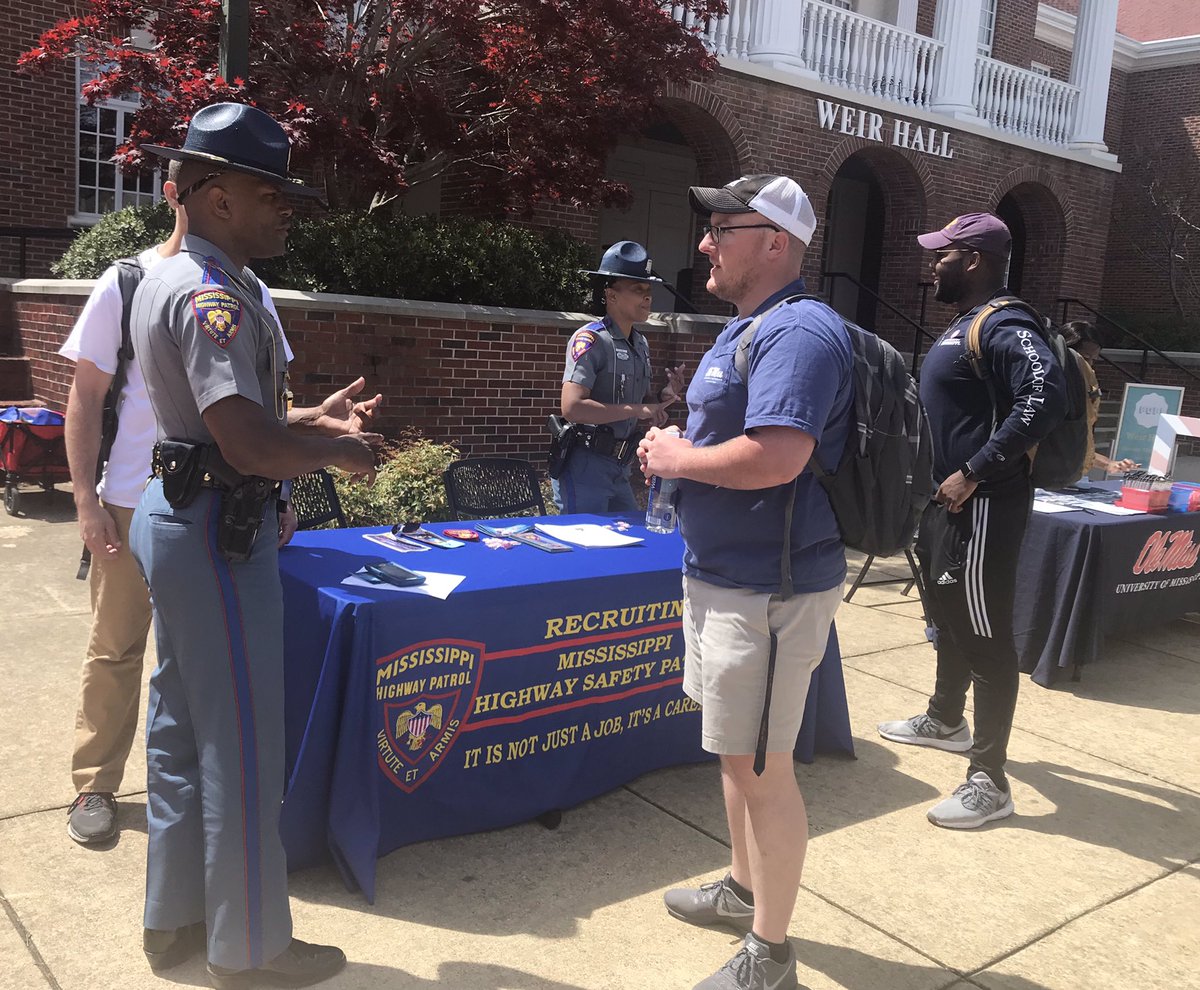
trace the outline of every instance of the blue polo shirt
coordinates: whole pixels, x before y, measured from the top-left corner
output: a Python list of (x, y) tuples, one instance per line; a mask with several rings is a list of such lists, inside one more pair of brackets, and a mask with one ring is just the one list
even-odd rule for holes
[[(798, 280), (765, 301), (755, 313), (730, 321), (701, 361), (689, 384), (687, 438), (697, 447), (720, 444), (759, 427), (780, 426), (799, 429), (818, 440), (814, 455), (825, 469), (836, 469), (853, 422), (853, 354), (847, 332), (839, 316), (821, 302), (807, 300), (786, 304), (771, 312), (760, 324), (748, 352), (748, 382), (743, 382), (734, 365), (739, 337), (752, 318), (788, 296), (805, 292), (803, 280)], [(677, 504), (685, 548), (684, 573), (716, 585), (776, 593), (780, 589), (785, 501), (790, 485), (757, 490), (733, 490), (681, 479)], [(820, 592), (841, 584), (846, 574), (844, 543), (827, 496), (812, 472), (805, 470), (797, 478), (791, 534), (792, 575), (796, 593)]]

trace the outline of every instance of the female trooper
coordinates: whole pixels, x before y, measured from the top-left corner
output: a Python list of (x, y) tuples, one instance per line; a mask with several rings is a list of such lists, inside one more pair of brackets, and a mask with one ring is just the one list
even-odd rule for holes
[(644, 247), (633, 241), (618, 241), (605, 252), (597, 270), (585, 272), (593, 282), (593, 311), (601, 318), (577, 330), (568, 342), (561, 394), (561, 415), (574, 426), (574, 440), (567, 463), (553, 485), (555, 504), (566, 513), (636, 512), (638, 507), (630, 486), (630, 469), (640, 437), (639, 420), (661, 426), (667, 421), (666, 408), (683, 394), (682, 366), (667, 370), (667, 382), (654, 401), (647, 401), (652, 378), (648, 342), (633, 326), (649, 319), (652, 285), (663, 281), (652, 274), (652, 264)]

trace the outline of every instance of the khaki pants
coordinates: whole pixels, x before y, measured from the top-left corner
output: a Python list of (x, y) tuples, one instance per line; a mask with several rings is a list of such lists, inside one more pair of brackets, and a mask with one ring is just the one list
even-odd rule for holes
[(151, 619), (149, 593), (129, 544), (129, 529), (134, 509), (104, 504), (116, 523), (121, 549), (115, 559), (92, 558), (89, 582), (93, 620), (87, 654), (82, 669), (80, 698), (76, 721), (75, 744), (72, 762), (72, 778), (76, 792), (117, 792), (136, 729), (145, 648)]

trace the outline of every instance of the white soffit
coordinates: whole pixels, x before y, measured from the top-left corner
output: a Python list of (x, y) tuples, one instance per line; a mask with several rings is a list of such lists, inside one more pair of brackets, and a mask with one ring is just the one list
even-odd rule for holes
[[(1128, 72), (1140, 72), (1185, 65), (1200, 64), (1200, 35), (1143, 42), (1138, 41), (1118, 33), (1115, 38), (1113, 67)], [(1035, 35), (1036, 39), (1069, 51), (1073, 50), (1076, 16), (1043, 3), (1039, 3)]]

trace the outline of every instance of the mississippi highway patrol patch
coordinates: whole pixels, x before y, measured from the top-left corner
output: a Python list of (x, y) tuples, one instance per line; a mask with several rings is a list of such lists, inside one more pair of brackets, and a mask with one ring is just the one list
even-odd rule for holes
[(199, 290), (192, 296), (192, 308), (198, 322), (210, 338), (223, 349), (229, 345), (237, 334), (242, 314), (242, 304), (237, 298), (222, 289)]
[(570, 353), (573, 360), (578, 361), (594, 344), (596, 340), (596, 336), (589, 330), (581, 330), (576, 333), (572, 339), (570, 347)]

